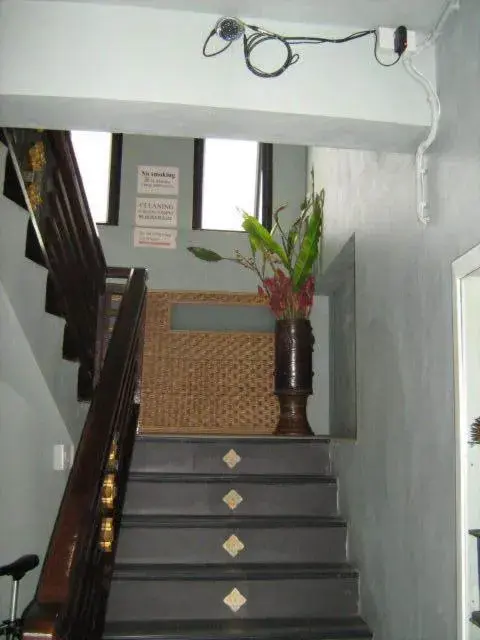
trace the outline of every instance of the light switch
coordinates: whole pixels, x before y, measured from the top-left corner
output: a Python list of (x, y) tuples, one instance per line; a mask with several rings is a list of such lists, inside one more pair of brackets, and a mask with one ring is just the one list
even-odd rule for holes
[(68, 462), (67, 447), (63, 444), (55, 444), (53, 450), (53, 469), (56, 471), (65, 471), (68, 467)]

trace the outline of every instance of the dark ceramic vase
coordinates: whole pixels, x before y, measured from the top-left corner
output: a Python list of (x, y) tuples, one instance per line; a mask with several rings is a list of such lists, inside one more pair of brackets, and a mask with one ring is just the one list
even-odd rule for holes
[(275, 394), (278, 398), (280, 409), (279, 422), (273, 435), (282, 436), (312, 436), (313, 432), (308, 422), (306, 410), (307, 406), (308, 396), (312, 394), (312, 380), (313, 376), (312, 359), (314, 340), (310, 321), (305, 319), (296, 319), (294, 320), (280, 320), (276, 321), (275, 340)]

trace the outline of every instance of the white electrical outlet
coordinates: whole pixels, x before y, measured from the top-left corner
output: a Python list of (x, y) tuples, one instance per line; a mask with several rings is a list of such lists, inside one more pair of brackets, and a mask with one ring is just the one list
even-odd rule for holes
[[(394, 48), (395, 32), (396, 28), (384, 27), (380, 27), (377, 29), (378, 43), (378, 53), (394, 53)], [(407, 51), (411, 53), (416, 50), (416, 32), (411, 30), (407, 30)]]
[(73, 462), (75, 450), (73, 445), (55, 444), (53, 448), (53, 469), (56, 471), (62, 471), (69, 470), (73, 466)]

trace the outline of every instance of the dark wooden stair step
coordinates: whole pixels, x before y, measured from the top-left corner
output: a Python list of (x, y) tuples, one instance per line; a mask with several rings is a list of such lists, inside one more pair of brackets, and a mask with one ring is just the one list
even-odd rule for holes
[(171, 515), (149, 515), (132, 513), (123, 515), (122, 522), (122, 528), (137, 527), (146, 528), (150, 527), (159, 528), (234, 528), (249, 529), (266, 528), (270, 529), (283, 528), (309, 528), (338, 527), (342, 528), (346, 526), (345, 520), (340, 517), (304, 516), (279, 516), (273, 517), (260, 515), (252, 516), (237, 516), (233, 515), (221, 516), (216, 515), (206, 516)]
[(263, 580), (312, 579), (358, 577), (358, 571), (346, 563), (309, 563), (295, 564), (291, 563), (279, 564), (243, 564), (220, 566), (214, 564), (197, 566), (189, 564), (169, 565), (139, 564), (125, 564), (117, 563), (114, 568), (113, 579), (144, 580), (230, 580)]
[(166, 516), (128, 515), (123, 517), (117, 556), (118, 562), (187, 563), (195, 564), (238, 562), (265, 563), (280, 562), (289, 563), (312, 562), (346, 562), (346, 523), (337, 517), (280, 517), (273, 518), (266, 516)]
[(163, 444), (168, 442), (181, 443), (213, 444), (222, 443), (239, 443), (259, 445), (259, 444), (276, 445), (287, 445), (304, 444), (309, 446), (313, 443), (323, 443), (328, 445), (332, 442), (329, 436), (316, 435), (308, 436), (285, 436), (263, 435), (202, 435), (168, 434), (164, 435), (144, 433), (137, 436), (136, 442), (158, 443)]
[(282, 474), (328, 474), (331, 470), (329, 439), (324, 438), (307, 438), (243, 437), (138, 436), (136, 442), (131, 469), (137, 471), (180, 472), (193, 474), (200, 473), (228, 473), (269, 475)]
[[(130, 472), (125, 508), (125, 513), (135, 513), (165, 515), (171, 514), (203, 516), (204, 515), (268, 515), (272, 516), (301, 515), (333, 516), (337, 514), (337, 487), (335, 478), (323, 475), (279, 475), (261, 476), (257, 474), (231, 474), (227, 476), (223, 474), (178, 474)], [(232, 497), (238, 504), (229, 506)]]
[(346, 564), (237, 564), (232, 563), (225, 565), (117, 565), (114, 569), (109, 601), (107, 620), (169, 620), (259, 618), (272, 619), (281, 614), (289, 618), (322, 617), (346, 617), (358, 615), (358, 572)]
[(230, 474), (226, 475), (223, 473), (196, 473), (194, 474), (182, 473), (149, 472), (130, 470), (129, 481), (146, 482), (175, 482), (200, 484), (207, 483), (216, 483), (231, 484), (236, 482), (243, 483), (273, 484), (277, 485), (300, 484), (314, 484), (316, 483), (336, 485), (336, 478), (332, 476), (323, 474), (293, 474), (289, 475), (275, 474), (266, 475), (256, 474)]
[(358, 616), (343, 618), (331, 618), (294, 620), (288, 619), (253, 620), (255, 619), (170, 621), (161, 622), (153, 621), (136, 622), (138, 621), (107, 622), (103, 636), (104, 640), (337, 640), (370, 639), (372, 635), (364, 621)]

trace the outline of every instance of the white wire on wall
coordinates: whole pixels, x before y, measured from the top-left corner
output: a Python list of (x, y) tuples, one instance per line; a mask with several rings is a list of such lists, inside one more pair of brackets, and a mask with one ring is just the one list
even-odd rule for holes
[(453, 12), (460, 9), (460, 0), (449, 0), (434, 29), (414, 52), (406, 52), (403, 57), (403, 63), (406, 70), (426, 91), (431, 113), (431, 126), (428, 136), (419, 146), (416, 153), (416, 178), (417, 212), (418, 220), (425, 225), (431, 220), (427, 212), (429, 207), (428, 200), (428, 165), (426, 154), (436, 138), (441, 114), (441, 106), (439, 98), (432, 82), (416, 68), (413, 62), (416, 56), (432, 45), (438, 40), (449, 17)]

